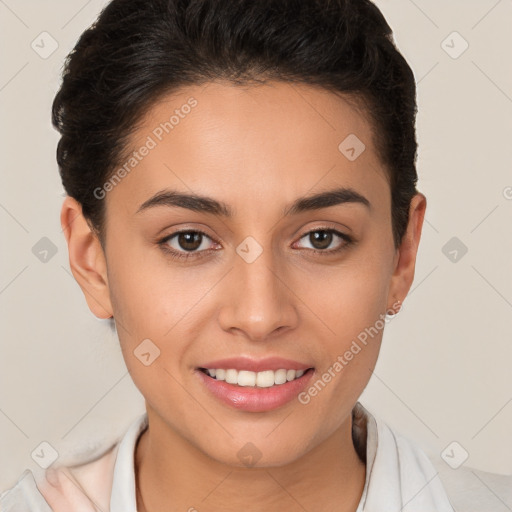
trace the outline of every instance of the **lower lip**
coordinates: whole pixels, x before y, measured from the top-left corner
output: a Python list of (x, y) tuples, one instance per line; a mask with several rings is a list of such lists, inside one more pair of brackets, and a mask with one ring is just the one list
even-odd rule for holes
[(314, 372), (314, 369), (310, 369), (299, 378), (279, 385), (266, 388), (252, 387), (245, 387), (227, 383), (210, 377), (200, 370), (195, 371), (208, 390), (217, 398), (224, 403), (237, 409), (252, 412), (263, 412), (276, 409), (286, 404), (296, 398), (304, 389), (308, 384)]

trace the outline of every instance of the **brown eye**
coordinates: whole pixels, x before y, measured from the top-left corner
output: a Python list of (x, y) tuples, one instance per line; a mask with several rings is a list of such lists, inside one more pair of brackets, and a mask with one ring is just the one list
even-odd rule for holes
[[(346, 246), (352, 242), (352, 239), (347, 235), (333, 229), (316, 229), (305, 234), (300, 240), (306, 240), (311, 245), (310, 249), (314, 252), (323, 252), (327, 254), (333, 253), (343, 249)], [(336, 244), (337, 239), (338, 239), (338, 243)], [(335, 245), (333, 249), (332, 245)]]
[(189, 230), (185, 231), (180, 231), (168, 236), (158, 243), (163, 246), (169, 251), (179, 256), (195, 255), (197, 253), (201, 253), (207, 250), (212, 244), (208, 244), (208, 240), (213, 241), (210, 237), (201, 231), (193, 230)]
[(182, 232), (177, 235), (177, 242), (180, 247), (188, 251), (192, 251), (197, 249), (200, 247), (202, 239), (203, 234), (196, 232)]
[(317, 231), (309, 233), (309, 239), (316, 250), (317, 249), (327, 249), (330, 245), (332, 243), (333, 235), (331, 232), (325, 231)]

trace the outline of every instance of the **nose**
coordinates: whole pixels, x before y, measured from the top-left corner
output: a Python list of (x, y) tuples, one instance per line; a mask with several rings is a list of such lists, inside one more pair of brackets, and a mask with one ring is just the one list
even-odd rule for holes
[(235, 254), (234, 269), (229, 273), (229, 281), (222, 291), (224, 295), (223, 305), (219, 313), (219, 322), (222, 328), (226, 331), (241, 333), (248, 339), (254, 341), (260, 341), (270, 339), (273, 335), (296, 327), (298, 322), (297, 303), (297, 296), (292, 292), (293, 287), (286, 273), (281, 266), (275, 264), (271, 249), (265, 249), (254, 261), (249, 262)]

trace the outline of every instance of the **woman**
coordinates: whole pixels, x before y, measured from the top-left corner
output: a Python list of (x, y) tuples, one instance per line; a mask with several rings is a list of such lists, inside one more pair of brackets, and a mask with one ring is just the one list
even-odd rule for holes
[(420, 449), (378, 420), (358, 402), (376, 364), (384, 327), (398, 313), (412, 283), (427, 199), (416, 190), (415, 81), (409, 67), (392, 42), (391, 30), (379, 11), (369, 0), (235, 0), (112, 0), (67, 58), (62, 85), (53, 104), (53, 123), (62, 135), (56, 155), (67, 196), (60, 212), (72, 271), (94, 316), (113, 319), (128, 370), (146, 402), (146, 413), (131, 425), (123, 439), (98, 458), (65, 468), (55, 464), (38, 477), (27, 471), (13, 489), (2, 495), (2, 510), (108, 510), (115, 512), (270, 510), (341, 511), (453, 511), (431, 462)]

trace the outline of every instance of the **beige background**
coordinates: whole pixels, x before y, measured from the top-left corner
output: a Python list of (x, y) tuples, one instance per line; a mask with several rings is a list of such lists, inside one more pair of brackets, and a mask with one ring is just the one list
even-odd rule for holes
[[(422, 445), (451, 476), (470, 470), (496, 498), (496, 510), (512, 510), (512, 498), (503, 494), (505, 480), (481, 472), (512, 475), (512, 219), (512, 30), (512, 0), (476, 0), (380, 0), (376, 2), (393, 28), (398, 46), (411, 64), (418, 82), (419, 188), (429, 199), (415, 282), (399, 317), (387, 326), (379, 363), (361, 401), (370, 411)], [(106, 324), (93, 318), (69, 270), (66, 245), (58, 220), (63, 191), (55, 162), (56, 133), (50, 125), (50, 105), (59, 84), (62, 61), (82, 31), (94, 20), (105, 1), (0, 0), (0, 33), (3, 61), (0, 67), (1, 149), (0, 225), (2, 240), (0, 279), (0, 489), (11, 486), (25, 468), (36, 468), (30, 454), (43, 441), (49, 442), (64, 460), (72, 457), (73, 451), (95, 450), (119, 436), (135, 416), (143, 412), (143, 399), (129, 379), (115, 336)], [(469, 456), (462, 468), (452, 471), (439, 456), (455, 440), (455, 458), (467, 451)], [(53, 243), (57, 252), (44, 263), (32, 251), (43, 236)], [(59, 47), (50, 55), (40, 55), (52, 49), (52, 38)], [(462, 256), (461, 243), (468, 249)]]

